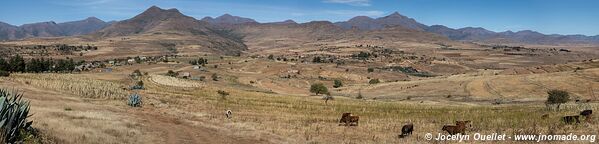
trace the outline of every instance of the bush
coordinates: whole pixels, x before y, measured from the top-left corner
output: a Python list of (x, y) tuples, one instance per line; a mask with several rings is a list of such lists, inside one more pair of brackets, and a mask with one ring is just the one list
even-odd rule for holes
[(546, 102), (548, 104), (558, 104), (558, 109), (560, 105), (569, 101), (570, 97), (568, 92), (567, 91), (559, 90), (551, 90), (547, 92), (548, 94), (548, 98)]
[(6, 77), (10, 76), (10, 73), (5, 71), (0, 70), (0, 77)]
[(317, 95), (321, 94), (328, 93), (328, 90), (326, 86), (323, 85), (325, 84), (319, 83), (315, 83), (317, 84), (312, 84), (310, 90), (310, 92), (315, 93)]
[(212, 80), (214, 81), (218, 81), (218, 75), (215, 73), (211, 75)]
[(363, 99), (363, 96), (361, 92), (359, 92), (357, 97), (355, 98), (358, 99)]
[(169, 76), (173, 77), (177, 77), (178, 74), (175, 72), (171, 70), (169, 70), (166, 75)]
[(32, 121), (27, 121), (27, 119), (30, 115), (28, 114), (29, 110), (29, 102), (21, 99), (23, 94), (14, 94), (0, 88), (0, 127), (0, 141), (7, 143), (20, 143), (19, 141), (23, 138), (24, 132), (31, 129)]
[(380, 83), (380, 80), (378, 79), (371, 79), (369, 82), (369, 84), (376, 84)]
[(343, 86), (343, 84), (341, 80), (336, 79), (335, 81), (334, 79), (334, 85), (333, 86), (334, 88), (338, 88)]
[(374, 68), (369, 68), (367, 69), (368, 73), (374, 72)]
[(134, 70), (134, 72), (130, 75), (135, 76), (142, 76), (142, 72), (138, 69)]
[(134, 107), (141, 107), (142, 103), (142, 99), (140, 95), (138, 94), (132, 94), (131, 96), (130, 94), (128, 101), (128, 105)]
[(220, 98), (226, 99), (226, 96), (230, 95), (228, 94), (230, 93), (222, 90), (218, 90), (217, 93), (222, 97)]

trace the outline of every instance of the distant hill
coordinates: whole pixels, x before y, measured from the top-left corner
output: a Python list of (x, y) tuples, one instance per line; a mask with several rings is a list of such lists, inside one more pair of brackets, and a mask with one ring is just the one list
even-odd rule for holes
[(387, 16), (374, 19), (366, 16), (357, 16), (347, 21), (337, 22), (335, 24), (346, 29), (373, 30), (380, 30), (386, 27), (391, 27), (398, 26), (410, 29), (435, 33), (445, 36), (453, 40), (466, 41), (486, 42), (491, 43), (511, 43), (534, 44), (547, 44), (551, 45), (562, 44), (599, 44), (599, 35), (595, 36), (573, 35), (556, 35), (558, 34), (548, 35), (533, 31), (527, 30), (516, 32), (507, 31), (505, 32), (495, 32), (482, 28), (469, 27), (457, 29), (449, 28), (442, 25), (437, 25), (427, 26), (418, 22), (411, 18), (402, 15), (397, 12)]
[[(175, 45), (178, 43), (183, 43), (186, 45), (201, 45), (201, 48), (208, 48), (206, 49), (199, 49), (230, 55), (238, 54), (247, 48), (241, 40), (241, 38), (227, 31), (213, 29), (209, 27), (210, 24), (182, 14), (176, 9), (170, 9), (166, 10), (155, 6), (152, 6), (140, 14), (130, 19), (117, 22), (101, 30), (89, 35), (99, 39), (120, 36), (143, 36), (144, 43), (149, 43), (157, 45), (157, 47), (164, 47), (159, 45)], [(169, 37), (168, 41), (162, 37)]]
[(245, 18), (237, 16), (233, 16), (229, 14), (225, 14), (223, 15), (215, 18), (209, 17), (205, 17), (200, 20), (203, 21), (213, 24), (224, 24), (231, 25), (235, 24), (254, 23), (258, 23), (258, 22), (254, 20), (249, 18)]
[(21, 26), (14, 26), (6, 23), (0, 22), (0, 40), (11, 40), (27, 38), (36, 37), (54, 37), (65, 36), (82, 35), (92, 33), (104, 28), (110, 24), (94, 17), (91, 17), (84, 20), (76, 21), (61, 23), (56, 23), (52, 21), (28, 24), (25, 24)]
[(379, 30), (386, 27), (403, 26), (401, 27), (417, 30), (423, 30), (427, 28), (427, 26), (418, 22), (411, 18), (402, 15), (397, 12), (387, 16), (374, 19), (366, 16), (358, 16), (344, 22), (338, 22), (334, 24), (344, 28), (357, 28), (363, 30)]
[[(292, 20), (287, 20), (282, 22), (260, 23), (252, 19), (226, 14), (215, 18), (209, 17), (205, 17), (200, 20), (181, 14), (178, 10), (174, 9), (164, 10), (154, 6), (140, 14), (128, 20), (117, 22), (105, 22), (92, 16), (84, 20), (62, 23), (48, 22), (44, 22), (14, 26), (6, 23), (0, 22), (0, 40), (11, 40), (36, 37), (50, 37), (71, 36), (91, 34), (97, 37), (123, 36), (155, 32), (163, 32), (167, 31), (197, 35), (224, 37), (229, 37), (238, 42), (242, 42), (239, 37), (241, 36), (229, 33), (227, 31), (243, 26), (252, 27), (259, 27), (264, 30), (271, 31), (286, 31), (285, 27), (271, 26), (260, 26), (263, 25), (300, 25)], [(409, 29), (417, 31), (428, 32), (444, 36), (452, 40), (490, 43), (541, 44), (556, 45), (559, 44), (599, 44), (599, 36), (543, 34), (535, 31), (526, 30), (515, 32), (510, 31), (502, 32), (496, 32), (478, 27), (468, 27), (456, 29), (447, 27), (442, 25), (436, 25), (428, 26), (421, 23), (412, 18), (402, 15), (398, 11), (386, 16), (377, 18), (373, 18), (366, 16), (357, 16), (346, 21), (331, 23), (334, 27), (342, 28), (346, 30), (377, 31), (397, 27), (402, 27), (399, 29)], [(263, 29), (268, 27), (273, 28), (282, 28), (285, 30), (277, 30)]]

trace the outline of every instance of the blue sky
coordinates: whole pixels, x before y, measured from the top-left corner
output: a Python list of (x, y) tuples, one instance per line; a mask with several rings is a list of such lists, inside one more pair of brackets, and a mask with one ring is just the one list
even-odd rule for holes
[(362, 15), (377, 17), (385, 16), (396, 11), (427, 25), (441, 24), (452, 28), (473, 27), (481, 27), (495, 31), (506, 31), (533, 30), (548, 34), (574, 34), (599, 35), (599, 1), (595, 0), (267, 0), (115, 0), (1, 0), (0, 5), (0, 21), (15, 25), (37, 22), (48, 21), (63, 22), (83, 19), (88, 17), (94, 16), (106, 21), (128, 19), (140, 13), (152, 5), (156, 5), (162, 8), (176, 8), (186, 15), (200, 19), (206, 16), (216, 17), (225, 13), (254, 19), (260, 22), (270, 22), (291, 19), (300, 22), (304, 22), (316, 20), (343, 21), (355, 16)]

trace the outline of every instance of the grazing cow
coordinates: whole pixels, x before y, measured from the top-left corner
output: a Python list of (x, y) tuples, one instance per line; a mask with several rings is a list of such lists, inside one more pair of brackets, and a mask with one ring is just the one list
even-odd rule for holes
[(232, 118), (232, 111), (230, 110), (226, 110), (225, 112), (225, 116), (229, 119)]
[(580, 123), (579, 116), (580, 115), (575, 115), (577, 116), (566, 116), (561, 118), (563, 119), (561, 119), (564, 123), (569, 124), (571, 124), (576, 123), (576, 124)]
[(359, 116), (352, 115), (351, 113), (343, 113), (341, 118), (339, 122), (340, 123), (345, 123), (345, 126), (357, 126), (359, 121)]
[(471, 127), (471, 121), (456, 121), (456, 125), (444, 125), (442, 129), (443, 131), (447, 131), (450, 135), (454, 135), (460, 133), (464, 135), (465, 133), (466, 126)]
[(587, 117), (591, 115), (592, 114), (592, 110), (582, 110), (584, 111), (580, 112), (580, 115)]
[(339, 122), (340, 123), (345, 123), (346, 122), (348, 117), (351, 116), (351, 113), (343, 113), (341, 118)]
[(407, 124), (402, 127), (402, 132), (400, 136), (398, 137), (402, 138), (412, 134), (414, 127), (412, 123), (408, 124)]

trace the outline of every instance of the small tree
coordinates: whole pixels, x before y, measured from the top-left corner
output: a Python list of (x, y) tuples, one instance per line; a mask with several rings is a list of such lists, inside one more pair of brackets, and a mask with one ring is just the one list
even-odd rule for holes
[(568, 92), (563, 90), (551, 90), (547, 92), (548, 94), (548, 98), (546, 102), (548, 104), (557, 104), (557, 108), (559, 109), (560, 105), (569, 101), (570, 97)]
[(369, 68), (367, 69), (368, 73), (374, 72), (374, 68)]
[(6, 77), (10, 76), (10, 73), (9, 72), (0, 70), (0, 77)]
[(341, 80), (336, 79), (335, 81), (334, 79), (334, 85), (333, 86), (334, 88), (338, 88), (343, 86), (343, 84)]
[(319, 83), (315, 83), (317, 84), (312, 84), (310, 90), (310, 92), (317, 94), (315, 95), (323, 94), (328, 92), (328, 90), (326, 86), (323, 85), (325, 84)]
[(328, 104), (329, 99), (330, 100), (334, 100), (334, 97), (329, 93), (331, 92), (327, 92), (323, 97), (323, 100), (325, 100), (325, 104)]
[(171, 70), (169, 70), (166, 75), (169, 76), (173, 77), (177, 77), (178, 74), (175, 72)]
[(357, 94), (359, 95), (355, 98), (358, 99), (363, 99), (363, 95), (362, 95), (361, 91)]
[(218, 75), (215, 73), (211, 75), (212, 80), (214, 81), (218, 81)]
[(222, 90), (218, 90), (217, 92), (221, 97), (222, 99), (226, 99), (226, 97), (230, 94), (227, 92)]
[(371, 79), (369, 82), (369, 84), (376, 84), (380, 83), (380, 80), (378, 79)]

